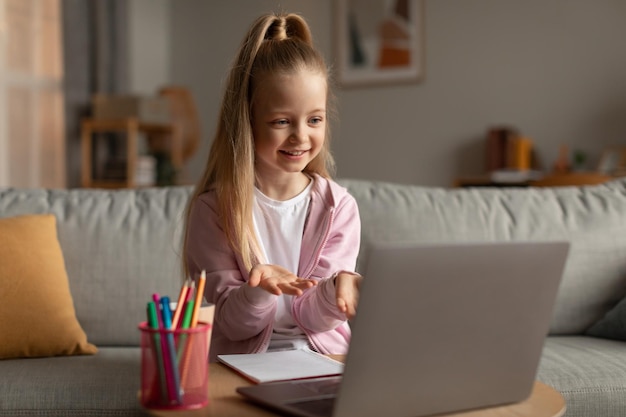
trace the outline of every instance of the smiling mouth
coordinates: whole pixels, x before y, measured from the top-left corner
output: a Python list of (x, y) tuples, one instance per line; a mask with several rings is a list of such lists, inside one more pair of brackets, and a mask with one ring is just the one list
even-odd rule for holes
[(288, 151), (282, 150), (279, 152), (292, 156), (299, 156), (303, 155), (306, 151)]

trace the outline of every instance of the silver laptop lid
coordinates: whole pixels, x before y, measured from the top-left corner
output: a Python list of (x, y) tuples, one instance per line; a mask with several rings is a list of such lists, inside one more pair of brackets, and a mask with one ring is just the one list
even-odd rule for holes
[(370, 416), (421, 416), (523, 401), (531, 392), (569, 247), (567, 242), (511, 242), (440, 245), (381, 245), (372, 247), (369, 252), (356, 319), (352, 324), (352, 339), (339, 394), (334, 407), (333, 417)]

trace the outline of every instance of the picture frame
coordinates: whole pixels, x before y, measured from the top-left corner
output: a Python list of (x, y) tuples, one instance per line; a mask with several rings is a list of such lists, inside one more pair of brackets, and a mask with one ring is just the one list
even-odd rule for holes
[(424, 44), (424, 0), (335, 0), (335, 9), (334, 41), (335, 49), (335, 68), (339, 85), (345, 87), (366, 86), (405, 83), (416, 83), (424, 79)]
[(597, 171), (604, 174), (621, 176), (626, 174), (626, 147), (618, 146), (612, 146), (604, 149), (602, 153), (598, 164)]

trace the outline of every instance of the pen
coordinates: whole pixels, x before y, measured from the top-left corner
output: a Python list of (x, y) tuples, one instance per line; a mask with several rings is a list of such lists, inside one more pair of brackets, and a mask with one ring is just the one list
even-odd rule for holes
[[(152, 298), (156, 308), (157, 308), (157, 312), (160, 308), (160, 297), (158, 293), (153, 293)], [(160, 314), (157, 314), (157, 321), (159, 328), (161, 328), (163, 324), (162, 322), (162, 318)]]
[(192, 314), (193, 313), (195, 301), (193, 299), (188, 301), (187, 302), (185, 308), (185, 314), (184, 314), (181, 326), (182, 329), (186, 329), (190, 327)]
[[(167, 398), (167, 391), (165, 371), (163, 360), (163, 355), (161, 347), (161, 341), (159, 333), (153, 333), (153, 343), (156, 354), (157, 368), (158, 373), (157, 378), (160, 386), (161, 398)], [(159, 323), (156, 305), (153, 301), (147, 302), (147, 312), (148, 326), (153, 329), (159, 329)]]
[[(184, 315), (182, 319), (180, 329), (188, 329), (191, 322), (191, 318), (194, 307), (194, 301), (193, 299), (186, 302), (185, 305)], [(187, 334), (181, 334), (179, 339), (179, 343), (177, 353), (177, 358), (180, 364), (184, 353), (186, 349)], [(186, 360), (182, 362), (181, 373), (184, 375), (186, 363)]]
[(172, 365), (168, 347), (167, 336), (163, 331), (165, 330), (163, 319), (163, 312), (161, 299), (158, 293), (154, 293), (152, 297), (155, 308), (157, 310), (156, 321), (158, 325), (160, 342), (160, 352), (162, 360), (167, 394), (166, 398), (170, 403), (176, 401), (176, 387), (174, 383), (172, 371), (173, 366)]
[(171, 326), (171, 314), (169, 297), (164, 296), (160, 298), (161, 307), (161, 311), (163, 323), (163, 328), (165, 332), (166, 344), (164, 350), (164, 355), (166, 370), (169, 368), (168, 388), (170, 395), (170, 401), (181, 403), (180, 381), (180, 377), (178, 368), (173, 334), (168, 330)]
[[(153, 293), (152, 297), (157, 311), (157, 322), (159, 331), (160, 347), (160, 352), (162, 360), (167, 394), (167, 400), (171, 402), (175, 401), (177, 397), (176, 394), (176, 387), (173, 381), (173, 370), (172, 372), (173, 365), (170, 358), (166, 334), (161, 331), (165, 330), (162, 313), (162, 306), (160, 297), (158, 293)], [(167, 310), (169, 312), (169, 305)]]

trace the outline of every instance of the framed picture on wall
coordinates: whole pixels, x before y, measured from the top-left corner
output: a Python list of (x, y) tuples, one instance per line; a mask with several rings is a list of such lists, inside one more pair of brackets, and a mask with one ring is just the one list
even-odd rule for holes
[(424, 0), (336, 0), (334, 41), (335, 49), (335, 66), (340, 85), (347, 87), (414, 82), (420, 81), (424, 76)]

